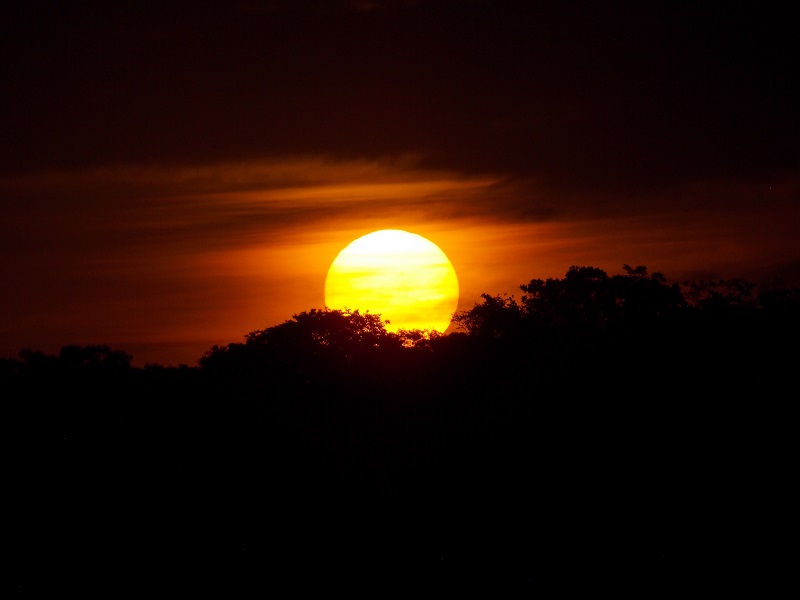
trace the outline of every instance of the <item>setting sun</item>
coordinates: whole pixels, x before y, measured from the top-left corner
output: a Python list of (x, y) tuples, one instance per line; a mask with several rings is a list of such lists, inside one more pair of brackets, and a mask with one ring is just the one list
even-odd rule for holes
[(329, 268), (325, 285), (325, 303), (329, 309), (348, 309), (379, 314), (387, 322), (388, 331), (423, 329), (445, 332), (458, 305), (459, 289), (456, 273), (449, 259), (439, 247), (422, 236), (400, 230), (379, 230), (363, 236), (352, 242), (339, 253)]

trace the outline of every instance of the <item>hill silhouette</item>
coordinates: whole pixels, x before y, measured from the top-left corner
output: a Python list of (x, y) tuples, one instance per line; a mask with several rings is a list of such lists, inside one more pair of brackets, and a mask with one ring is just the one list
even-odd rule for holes
[(796, 288), (755, 286), (742, 280), (668, 285), (663, 275), (624, 265), (624, 275), (610, 276), (595, 267), (572, 267), (563, 279), (533, 280), (521, 286), (521, 297), (486, 294), (470, 309), (453, 316), (459, 331), (446, 335), (420, 331), (388, 332), (378, 314), (322, 309), (307, 310), (276, 326), (248, 333), (244, 342), (209, 349), (194, 366), (132, 368), (130, 354), (104, 346), (65, 346), (57, 357), (30, 350), (0, 362), (0, 382), (11, 454), (7, 480), (15, 586), (20, 595), (72, 591), (95, 594), (212, 592), (231, 597), (275, 591), (429, 595), (463, 593), (510, 597), (606, 590), (623, 596), (672, 597), (688, 589), (768, 591), (788, 569), (789, 556), (779, 550), (789, 511), (793, 410), (800, 294)]

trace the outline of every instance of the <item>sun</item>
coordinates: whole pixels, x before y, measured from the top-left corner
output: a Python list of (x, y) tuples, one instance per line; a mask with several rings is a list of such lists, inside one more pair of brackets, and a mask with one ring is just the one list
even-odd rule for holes
[(387, 229), (372, 232), (353, 241), (339, 253), (329, 268), (325, 284), (325, 303), (327, 308), (337, 310), (351, 309), (378, 315), (387, 322), (386, 329), (393, 332), (418, 329), (445, 332), (458, 305), (459, 287), (455, 269), (446, 255), (437, 245), (420, 235), (397, 229)]

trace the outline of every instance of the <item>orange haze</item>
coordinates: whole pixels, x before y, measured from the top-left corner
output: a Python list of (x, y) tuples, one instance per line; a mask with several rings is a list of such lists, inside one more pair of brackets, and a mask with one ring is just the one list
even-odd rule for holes
[(0, 339), (0, 356), (15, 357), (23, 347), (55, 353), (66, 344), (106, 344), (133, 354), (134, 364), (193, 365), (212, 346), (242, 341), (245, 333), (279, 324), (298, 312), (324, 306), (325, 275), (336, 254), (357, 237), (378, 229), (400, 229), (419, 234), (438, 245), (454, 264), (460, 285), (459, 310), (471, 307), (484, 292), (518, 294), (518, 286), (534, 278), (563, 277), (571, 265), (599, 267), (615, 275), (624, 264), (644, 265), (672, 280), (742, 277), (763, 281), (796, 275), (798, 206), (792, 199), (800, 189), (796, 178), (761, 185), (703, 182), (637, 197), (562, 196), (532, 181), (424, 169), (414, 157), (380, 161), (334, 161), (320, 156), (179, 168), (122, 167), (41, 173), (37, 176), (0, 178), (4, 217), (0, 222), (2, 243), (16, 258), (2, 264), (4, 322)]

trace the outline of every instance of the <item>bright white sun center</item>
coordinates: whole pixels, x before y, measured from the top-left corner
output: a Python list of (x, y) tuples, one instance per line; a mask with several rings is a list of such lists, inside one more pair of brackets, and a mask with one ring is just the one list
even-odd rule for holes
[(361, 237), (352, 242), (339, 253), (329, 268), (325, 284), (325, 303), (327, 308), (337, 310), (358, 310), (362, 313), (381, 314), (381, 319), (390, 321), (386, 326), (389, 331), (424, 329), (442, 332), (446, 330), (457, 307), (459, 291), (457, 276), (449, 259), (439, 247), (422, 236), (400, 230), (379, 230)]

